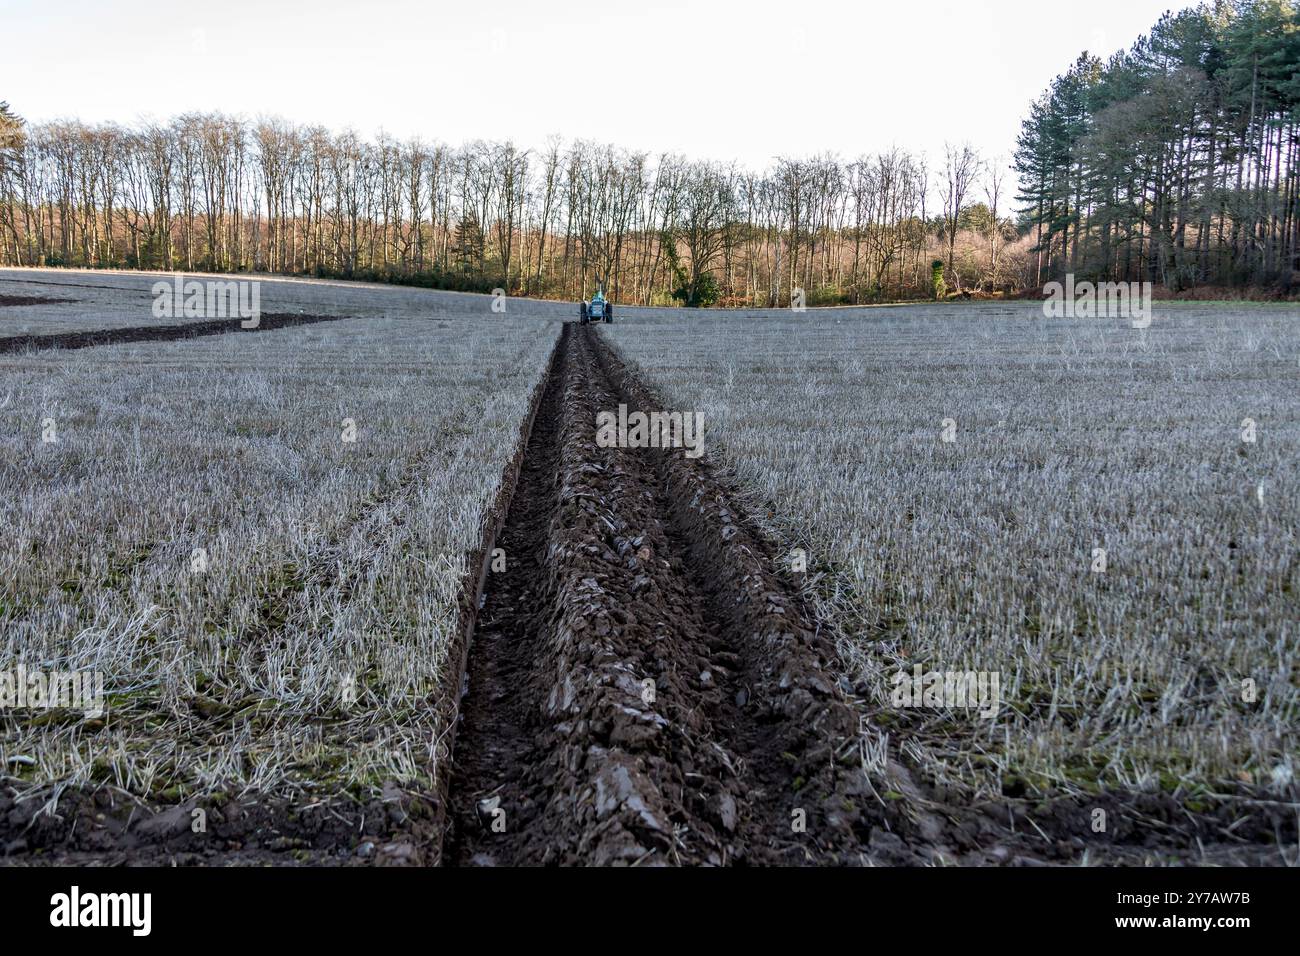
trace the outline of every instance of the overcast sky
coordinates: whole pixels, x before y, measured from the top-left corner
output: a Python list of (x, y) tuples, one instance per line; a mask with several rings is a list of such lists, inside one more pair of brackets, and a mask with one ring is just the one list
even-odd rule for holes
[(763, 167), (775, 156), (835, 152), (846, 158), (897, 144), (939, 156), (945, 140), (970, 141), (988, 156), (1009, 154), (1028, 103), (1084, 49), (1106, 55), (1128, 45), (1172, 5), (1168, 0), (786, 0), (433, 0), (224, 0), (220, 4), (187, 0), (0, 0), (5, 35), (0, 63), (0, 96), (32, 122), (64, 117), (125, 122), (194, 110), (269, 115), (372, 135), (376, 130), (455, 144), (472, 138), (511, 139), (524, 146), (542, 146), (549, 134), (596, 139), (655, 153), (666, 150)]

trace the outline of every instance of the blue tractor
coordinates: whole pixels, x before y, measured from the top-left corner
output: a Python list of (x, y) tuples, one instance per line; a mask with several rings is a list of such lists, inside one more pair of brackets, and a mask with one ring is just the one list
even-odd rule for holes
[(589, 302), (583, 302), (579, 303), (580, 324), (586, 324), (593, 321), (612, 323), (613, 309), (612, 305), (605, 297), (603, 289), (603, 283), (598, 283), (598, 290)]

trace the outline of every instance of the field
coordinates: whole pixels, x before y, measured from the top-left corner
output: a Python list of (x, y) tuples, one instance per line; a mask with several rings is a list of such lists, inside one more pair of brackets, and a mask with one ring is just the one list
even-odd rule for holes
[[(41, 785), (40, 800), (101, 785), (144, 797), (250, 792), (297, 799), (350, 791), (362, 795), (436, 775), (440, 706), (431, 706), (459, 620), (462, 581), (559, 325), (502, 316), (490, 324), (453, 302), (421, 318), (372, 315), (298, 329), (160, 343), (0, 356), (0, 395), (8, 530), (0, 549), (0, 657), (58, 669), (92, 669), (106, 673), (108, 720), (7, 719), (1, 758), (21, 782)], [(57, 442), (41, 441), (47, 419)]]
[[(0, 350), (5, 350), (9, 339), (108, 330), (118, 333), (147, 326), (204, 322), (179, 313), (164, 320), (153, 317), (153, 286), (161, 282), (173, 288), (176, 274), (108, 271), (52, 273), (44, 270), (0, 269)], [(405, 319), (490, 313), (490, 298), (401, 287), (378, 287), (361, 284), (298, 278), (275, 278), (253, 275), (223, 276), (186, 272), (182, 282), (224, 282), (260, 279), (259, 304), (262, 312), (280, 316), (307, 316)], [(573, 308), (565, 303), (527, 301), (530, 316), (568, 318)], [(523, 300), (509, 300), (518, 310)]]
[[(1041, 794), (1161, 790), (1192, 798), (1253, 786), (1288, 793), (1294, 768), (1300, 604), (1300, 437), (1295, 380), (1300, 333), (1292, 310), (1167, 307), (1144, 332), (1116, 320), (1045, 320), (1030, 304), (948, 310), (890, 310), (754, 323), (726, 318), (704, 325), (646, 321), (614, 327), (612, 338), (665, 391), (667, 406), (704, 409), (712, 444), (771, 513), (774, 534), (809, 553), (811, 583), (877, 733), (891, 732), (911, 760), (945, 787), (986, 798), (1015, 790)], [(996, 671), (1002, 675), (1003, 708), (993, 720), (969, 710), (891, 708), (891, 676), (919, 665), (927, 670)], [(1256, 684), (1257, 701), (1243, 701), (1242, 681)], [(1241, 437), (1246, 418), (1257, 423), (1253, 443)], [(1105, 568), (1096, 570), (1094, 549), (1105, 549)]]
[[(0, 306), (0, 329), (29, 339), (0, 358), (0, 437), (8, 532), (0, 542), (0, 673), (19, 667), (101, 672), (106, 713), (51, 708), (0, 713), (0, 846), (20, 860), (330, 863), (914, 863), (1256, 861), (1295, 855), (1300, 397), (1294, 388), (1300, 337), (1292, 311), (1263, 307), (1163, 305), (1146, 331), (1116, 320), (1044, 320), (1036, 303), (733, 313), (619, 308), (614, 325), (577, 326), (567, 305), (423, 291), (340, 283), (262, 280), (263, 310), (325, 319), (300, 327), (60, 349), (31, 336), (148, 327), (151, 276), (0, 271), (0, 294), (78, 301)], [(620, 407), (701, 414), (704, 457), (598, 441), (596, 416)], [(899, 704), (896, 677), (914, 670), (997, 675), (991, 714), (949, 703)], [(1089, 825), (1100, 806), (1112, 815), (1102, 832)], [(209, 831), (190, 829), (195, 811), (210, 815)]]

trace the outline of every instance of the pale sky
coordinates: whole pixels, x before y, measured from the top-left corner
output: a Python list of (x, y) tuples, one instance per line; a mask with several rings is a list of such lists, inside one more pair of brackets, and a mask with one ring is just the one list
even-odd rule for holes
[(31, 122), (65, 117), (125, 122), (212, 109), (248, 116), (277, 115), (299, 122), (457, 144), (470, 139), (512, 139), (523, 147), (541, 147), (550, 134), (765, 167), (773, 157), (833, 152), (845, 158), (897, 145), (940, 156), (945, 140), (972, 142), (985, 156), (1008, 156), (1030, 101), (1085, 48), (1104, 56), (1128, 46), (1178, 0), (794, 0), (472, 0), (420, 2), (413, 0), (227, 0), (211, 4), (185, 0), (0, 0), (5, 35), (0, 63), (0, 97)]

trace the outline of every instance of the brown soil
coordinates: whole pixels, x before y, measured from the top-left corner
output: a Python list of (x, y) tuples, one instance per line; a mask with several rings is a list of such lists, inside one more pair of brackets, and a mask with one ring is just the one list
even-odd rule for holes
[(0, 353), (56, 348), (73, 349), (126, 343), (171, 341), (236, 332), (260, 332), (322, 322), (336, 321), (348, 317), (304, 314), (263, 314), (256, 329), (244, 329), (239, 318), (198, 321), (182, 324), (158, 325), (34, 335), (0, 337)]
[(451, 785), (451, 826), (443, 856), (446, 864), (758, 863), (853, 862), (869, 825), (865, 779), (855, 772), (857, 721), (832, 678), (830, 645), (814, 631), (795, 594), (775, 577), (760, 542), (705, 465), (677, 450), (598, 448), (594, 439), (597, 411), (658, 408), (588, 327), (566, 326), (499, 545), (506, 553), (506, 570), (490, 575), (469, 662)]
[(62, 793), (55, 814), (42, 812), (43, 801), (29, 794), (21, 798), (14, 788), (0, 786), (0, 865), (314, 865), (417, 865), (425, 861), (419, 847), (430, 842), (435, 816), (427, 798), (390, 788), (380, 797), (361, 803), (343, 798), (290, 800), (253, 794), (240, 797), (210, 796), (172, 805), (142, 800), (110, 788)]

